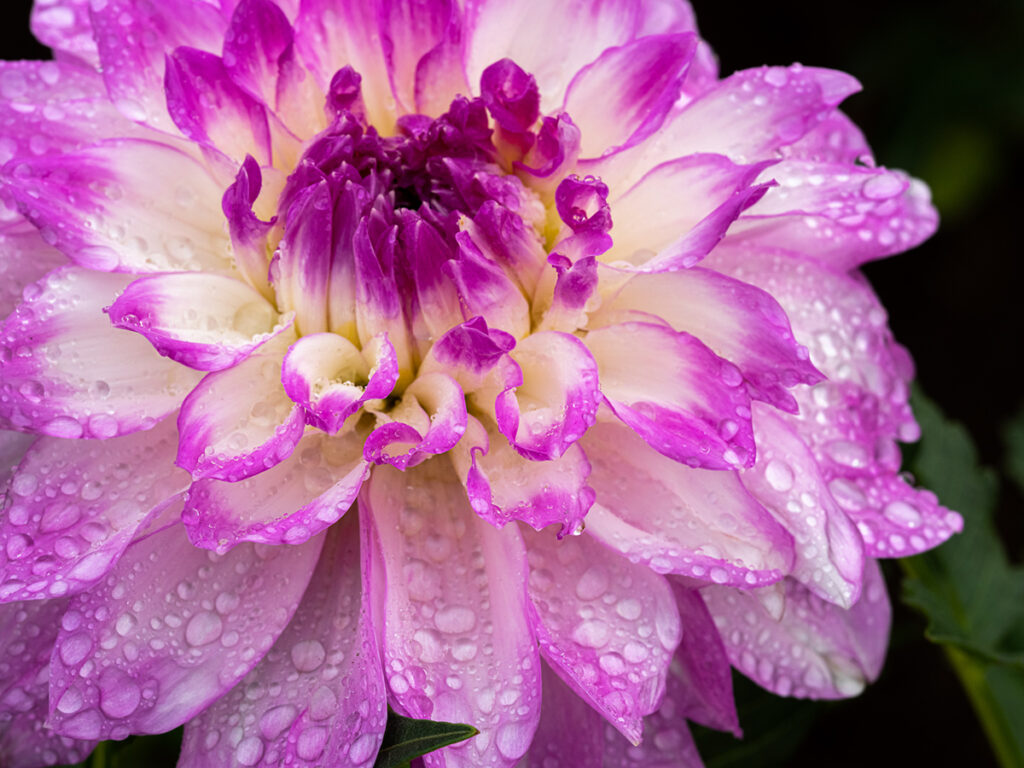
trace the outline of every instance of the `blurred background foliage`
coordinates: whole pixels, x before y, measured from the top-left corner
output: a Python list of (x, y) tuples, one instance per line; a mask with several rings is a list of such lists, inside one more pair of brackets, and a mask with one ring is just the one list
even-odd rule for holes
[[(1009, 738), (1024, 739), (1024, 672), (1012, 661), (1024, 652), (1024, 603), (1019, 565), (1024, 554), (1024, 393), (1018, 373), (1024, 338), (1021, 286), (1024, 156), (1024, 0), (861, 0), (856, 4), (798, 0), (770, 3), (693, 0), (702, 31), (718, 53), (723, 74), (753, 65), (801, 63), (849, 71), (864, 83), (864, 90), (843, 106), (865, 132), (880, 164), (905, 169), (929, 183), (943, 220), (938, 234), (913, 252), (869, 266), (866, 272), (888, 310), (896, 337), (913, 352), (922, 386), (962, 428), (946, 422), (937, 409), (917, 396), (926, 441), (907, 450), (907, 467), (962, 513), (977, 534), (965, 535), (937, 555), (886, 568), (895, 611), (891, 651), (881, 679), (856, 700), (821, 704), (777, 699), (737, 679), (737, 696), (745, 742), (697, 728), (697, 738), (710, 768), (741, 766), (810, 766), (996, 765), (996, 758), (941, 647), (927, 640), (925, 633), (948, 642), (968, 663), (1004, 719)], [(31, 0), (6, 0), (1, 30), (3, 59), (46, 58), (49, 52), (30, 40), (27, 21)], [(95, 765), (173, 765), (178, 733), (161, 740), (133, 740), (114, 746)], [(965, 599), (974, 607), (974, 618), (999, 618), (979, 628), (963, 610)], [(903, 594), (930, 617), (930, 622), (901, 599)]]

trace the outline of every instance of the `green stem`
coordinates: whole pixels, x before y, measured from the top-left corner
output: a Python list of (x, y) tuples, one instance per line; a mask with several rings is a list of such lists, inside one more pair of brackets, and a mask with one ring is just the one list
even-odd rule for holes
[(89, 763), (89, 768), (106, 768), (107, 764), (107, 748), (108, 744), (105, 740), (96, 745), (96, 747), (92, 753)]
[(1001, 707), (994, 695), (988, 682), (986, 674), (987, 663), (979, 660), (957, 648), (947, 645), (944, 650), (970, 701), (1002, 768), (1024, 768), (1024, 762), (1016, 747), (1015, 740)]
[[(942, 645), (943, 649), (951, 666), (958, 678), (987, 737), (989, 744), (1002, 768), (1024, 768), (1024, 759), (1018, 750), (1012, 730), (1003, 713), (1001, 705), (993, 693), (985, 672), (990, 663), (981, 660), (952, 645)], [(899, 562), (906, 576), (920, 579), (923, 571), (928, 569), (927, 561), (920, 557), (902, 558)]]

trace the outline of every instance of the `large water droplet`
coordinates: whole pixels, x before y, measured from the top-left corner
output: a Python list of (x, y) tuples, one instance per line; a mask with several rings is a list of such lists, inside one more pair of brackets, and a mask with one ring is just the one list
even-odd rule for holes
[(185, 636), (186, 641), (195, 648), (213, 642), (219, 638), (223, 629), (222, 619), (216, 613), (209, 611), (203, 611), (194, 615), (189, 621), (186, 627)]

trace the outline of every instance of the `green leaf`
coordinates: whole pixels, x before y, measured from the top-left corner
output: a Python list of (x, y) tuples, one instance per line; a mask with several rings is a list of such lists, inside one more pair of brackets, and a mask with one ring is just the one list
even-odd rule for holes
[(928, 620), (927, 636), (935, 642), (956, 647), (988, 660), (1024, 668), (1024, 569), (1010, 565), (992, 520), (998, 492), (998, 478), (991, 469), (980, 466), (976, 449), (963, 426), (947, 420), (934, 404), (918, 393), (913, 402), (924, 437), (911, 468), (921, 484), (937, 493), (943, 504), (960, 512), (965, 518), (965, 530), (934, 551), (903, 561), (910, 578), (904, 582), (904, 600), (925, 614)]
[(397, 714), (389, 708), (388, 717), (382, 744), (373, 768), (397, 768), (408, 765), (412, 759), (449, 745), (463, 741), (476, 735), (480, 731), (469, 725), (407, 718)]
[(965, 523), (964, 531), (933, 551), (901, 561), (907, 576), (904, 582), (904, 601), (923, 612), (928, 622), (926, 636), (943, 646), (986, 732), (993, 750), (1004, 768), (1024, 768), (1024, 569), (1010, 563), (994, 526), (993, 517), (999, 489), (998, 477), (992, 470), (981, 466), (973, 443), (963, 426), (947, 420), (937, 407), (918, 391), (914, 394), (914, 409), (922, 428), (923, 441), (910, 466), (920, 483), (936, 492), (945, 505), (962, 513)]

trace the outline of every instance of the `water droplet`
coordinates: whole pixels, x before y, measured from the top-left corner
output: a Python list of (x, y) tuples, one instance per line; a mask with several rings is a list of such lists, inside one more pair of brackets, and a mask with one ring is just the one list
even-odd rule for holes
[(223, 627), (223, 622), (219, 615), (210, 611), (201, 611), (193, 616), (189, 621), (186, 627), (185, 636), (186, 642), (195, 647), (206, 645), (216, 640), (220, 637)]
[(259, 738), (254, 736), (250, 736), (242, 740), (235, 749), (235, 757), (238, 763), (244, 766), (254, 766), (259, 762), (263, 754), (264, 748), (263, 742)]
[(297, 642), (290, 651), (291, 660), (296, 669), (301, 672), (312, 672), (319, 668), (323, 663), (326, 657), (326, 652), (322, 644), (316, 640)]
[(296, 745), (296, 752), (301, 759), (311, 761), (316, 759), (321, 755), (324, 750), (328, 735), (327, 728), (315, 727), (308, 728), (299, 735)]
[(576, 586), (576, 595), (582, 600), (588, 601), (596, 599), (602, 596), (607, 590), (609, 583), (609, 579), (606, 571), (602, 566), (596, 565), (587, 569), (580, 578)]
[(573, 639), (581, 645), (591, 648), (600, 648), (607, 644), (610, 638), (611, 632), (607, 624), (603, 621), (597, 619), (582, 621), (576, 628), (573, 633)]
[(136, 711), (141, 701), (141, 689), (127, 674), (118, 669), (111, 667), (104, 670), (99, 680), (100, 709), (110, 718), (121, 718), (128, 717)]
[(765, 477), (770, 486), (775, 490), (781, 492), (785, 492), (791, 489), (794, 481), (794, 475), (792, 470), (788, 464), (778, 459), (771, 459), (765, 468)]
[(292, 724), (297, 714), (297, 710), (294, 706), (286, 704), (274, 707), (266, 711), (259, 720), (260, 731), (265, 738), (271, 740), (276, 738)]
[(906, 528), (916, 528), (920, 526), (922, 521), (922, 517), (920, 513), (914, 506), (902, 501), (892, 501), (883, 508), (883, 515), (892, 522)]
[(476, 615), (470, 608), (459, 606), (449, 606), (437, 612), (434, 618), (434, 623), (439, 630), (447, 634), (460, 634), (472, 630), (476, 624)]

